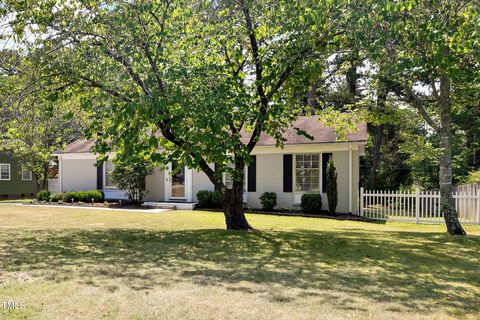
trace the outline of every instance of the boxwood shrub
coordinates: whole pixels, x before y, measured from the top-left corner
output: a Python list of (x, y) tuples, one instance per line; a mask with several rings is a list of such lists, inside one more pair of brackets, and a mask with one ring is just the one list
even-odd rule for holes
[(49, 201), (50, 197), (51, 194), (49, 190), (42, 190), (38, 192), (36, 197), (38, 201)]
[(58, 194), (53, 194), (50, 196), (50, 200), (53, 202), (57, 202), (62, 200), (63, 199), (63, 195), (65, 194), (61, 193), (56, 193)]
[(210, 191), (206, 190), (201, 190), (197, 192), (197, 207), (202, 208), (208, 208), (211, 204), (211, 200)]
[(264, 210), (273, 210), (273, 209), (277, 204), (277, 196), (275, 192), (264, 192), (259, 198), (261, 202), (263, 211)]
[(90, 203), (93, 198), (94, 202), (102, 202), (104, 199), (104, 195), (102, 191), (96, 190), (90, 190), (86, 191), (73, 191), (67, 192), (63, 194), (62, 199), (65, 202), (77, 202), (86, 202)]
[(302, 195), (301, 202), (301, 207), (303, 212), (309, 214), (319, 214), (321, 213), (322, 205), (322, 201), (321, 194), (313, 193), (307, 193)]
[(197, 207), (200, 208), (220, 208), (222, 207), (221, 196), (220, 192), (217, 191), (201, 190), (197, 192)]
[(211, 203), (212, 208), (222, 208), (222, 202), (221, 193), (218, 191), (213, 191), (210, 193)]

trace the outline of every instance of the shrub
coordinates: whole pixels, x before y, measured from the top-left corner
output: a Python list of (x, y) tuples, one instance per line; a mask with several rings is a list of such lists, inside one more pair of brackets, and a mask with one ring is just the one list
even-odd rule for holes
[(69, 191), (71, 192), (65, 192), (62, 197), (62, 200), (65, 202), (69, 203), (73, 201), (78, 201), (78, 197), (77, 192), (73, 191)]
[(211, 199), (211, 204), (212, 208), (221, 208), (222, 206), (222, 197), (220, 192), (218, 191), (213, 191), (210, 193)]
[(201, 190), (197, 192), (197, 207), (202, 208), (222, 208), (221, 193), (218, 191)]
[(65, 202), (72, 202), (72, 198), (74, 202), (80, 202), (91, 203), (92, 199), (96, 202), (100, 202), (104, 200), (104, 195), (102, 191), (96, 190), (90, 190), (86, 191), (73, 191), (67, 192), (63, 194), (62, 199)]
[(476, 171), (474, 171), (470, 172), (468, 176), (465, 178), (463, 182), (467, 184), (480, 184), (480, 170)]
[(303, 212), (309, 214), (319, 214), (321, 210), (322, 206), (322, 201), (321, 194), (311, 194), (307, 193), (302, 195), (301, 202), (301, 207)]
[(155, 165), (142, 157), (125, 157), (127, 158), (116, 159), (113, 171), (111, 177), (114, 184), (121, 190), (125, 190), (130, 200), (135, 203), (141, 203), (146, 195), (146, 177), (152, 173)]
[(94, 203), (95, 202), (100, 202), (104, 200), (104, 195), (102, 191), (98, 190), (90, 190), (86, 191), (83, 191), (77, 192), (78, 198), (79, 196), (79, 201), (91, 203), (93, 198)]
[(46, 190), (42, 190), (38, 192), (36, 197), (38, 201), (49, 201), (50, 197), (50, 191)]
[(326, 190), (328, 202), (328, 210), (330, 215), (335, 215), (338, 202), (337, 179), (337, 172), (332, 158), (330, 158), (327, 164), (326, 175)]
[(207, 190), (201, 190), (197, 192), (197, 207), (202, 208), (209, 208), (211, 205), (211, 192)]
[(53, 194), (50, 196), (50, 200), (53, 202), (58, 202), (63, 199), (63, 195), (65, 194), (62, 193), (56, 193), (58, 194)]
[(277, 204), (277, 196), (275, 192), (265, 192), (260, 196), (259, 200), (260, 199), (262, 206), (263, 209), (266, 210), (273, 210), (273, 209)]

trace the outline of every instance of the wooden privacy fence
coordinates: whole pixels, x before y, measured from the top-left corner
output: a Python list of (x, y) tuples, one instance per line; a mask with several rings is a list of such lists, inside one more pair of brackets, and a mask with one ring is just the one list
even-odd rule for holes
[[(440, 205), (440, 193), (437, 191), (421, 191), (418, 189), (414, 192), (365, 190), (361, 187), (360, 192), (360, 215), (364, 217), (372, 219), (401, 221), (421, 223), (421, 222), (436, 223), (443, 223), (444, 221)], [(480, 189), (474, 193), (457, 191), (453, 193), (456, 208), (461, 222), (465, 223), (480, 224)]]
[(480, 184), (477, 184), (474, 183), (470, 184), (466, 184), (457, 186), (456, 189), (457, 192), (466, 193), (471, 193), (476, 194), (479, 190), (480, 192)]

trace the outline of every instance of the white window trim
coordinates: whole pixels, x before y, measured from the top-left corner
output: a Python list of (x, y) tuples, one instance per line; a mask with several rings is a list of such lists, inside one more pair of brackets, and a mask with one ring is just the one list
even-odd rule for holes
[[(322, 164), (323, 166), (322, 159), (323, 153), (310, 153), (306, 152), (308, 153), (297, 153), (293, 154), (292, 168), (293, 176), (292, 182), (293, 184), (293, 193), (299, 194), (310, 193), (317, 193), (317, 192), (321, 194), (323, 193), (322, 186)], [(297, 191), (296, 188), (297, 172), (296, 163), (297, 159), (297, 155), (319, 155), (319, 191)]]
[[(27, 169), (22, 166), (22, 170), (21, 174), (22, 178), (22, 181), (32, 181), (32, 171)], [(27, 172), (29, 173), (29, 178), (25, 179), (24, 177), (24, 173)]]
[[(104, 162), (103, 167), (103, 189), (106, 190), (118, 190), (118, 187), (116, 186), (107, 186), (106, 183), (106, 177), (107, 169), (106, 171), (107, 165), (107, 161), (111, 161), (112, 160), (108, 160)], [(113, 166), (113, 161), (112, 164)]]
[[(243, 184), (244, 193), (248, 193), (248, 167), (249, 166), (245, 165), (244, 170), (244, 186)], [(227, 180), (227, 172), (224, 172), (222, 177), (222, 181), (226, 186)]]
[(8, 179), (5, 179), (1, 177), (1, 169), (0, 172), (0, 181), (11, 181), (11, 165), (7, 163), (0, 163), (0, 167), (3, 166), (7, 166), (8, 168)]

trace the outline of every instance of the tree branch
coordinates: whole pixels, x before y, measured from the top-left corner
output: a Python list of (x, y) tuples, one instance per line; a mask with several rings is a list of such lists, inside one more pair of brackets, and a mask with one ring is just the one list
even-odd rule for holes
[(403, 85), (399, 83), (395, 83), (397, 84), (391, 87), (392, 91), (396, 93), (399, 96), (404, 96), (406, 101), (412, 105), (419, 113), (422, 117), (428, 124), (431, 127), (438, 133), (440, 131), (440, 127), (427, 112), (423, 105), (423, 101), (418, 95), (413, 92), (412, 88)]
[[(139, 75), (135, 72), (130, 64), (123, 56), (116, 54), (112, 51), (105, 48), (104, 52), (113, 59), (118, 62), (124, 66), (127, 72), (138, 86), (141, 88), (145, 95), (150, 96), (150, 91), (143, 80), (141, 79)], [(115, 50), (118, 51), (118, 49)]]
[(131, 103), (132, 101), (131, 99), (125, 96), (117, 91), (113, 90), (98, 82), (87, 77), (83, 76), (80, 75), (79, 78), (89, 83), (89, 86), (92, 87), (98, 88), (107, 93), (128, 103)]
[(239, 2), (245, 18), (245, 22), (252, 52), (253, 60), (255, 67), (256, 83), (256, 87), (258, 95), (259, 95), (261, 104), (258, 117), (256, 123), (249, 141), (247, 145), (248, 152), (251, 152), (255, 146), (258, 140), (263, 129), (263, 124), (265, 120), (267, 110), (269, 102), (269, 100), (266, 94), (262, 83), (263, 79), (263, 67), (259, 57), (259, 47), (251, 17), (248, 9), (243, 0)]

